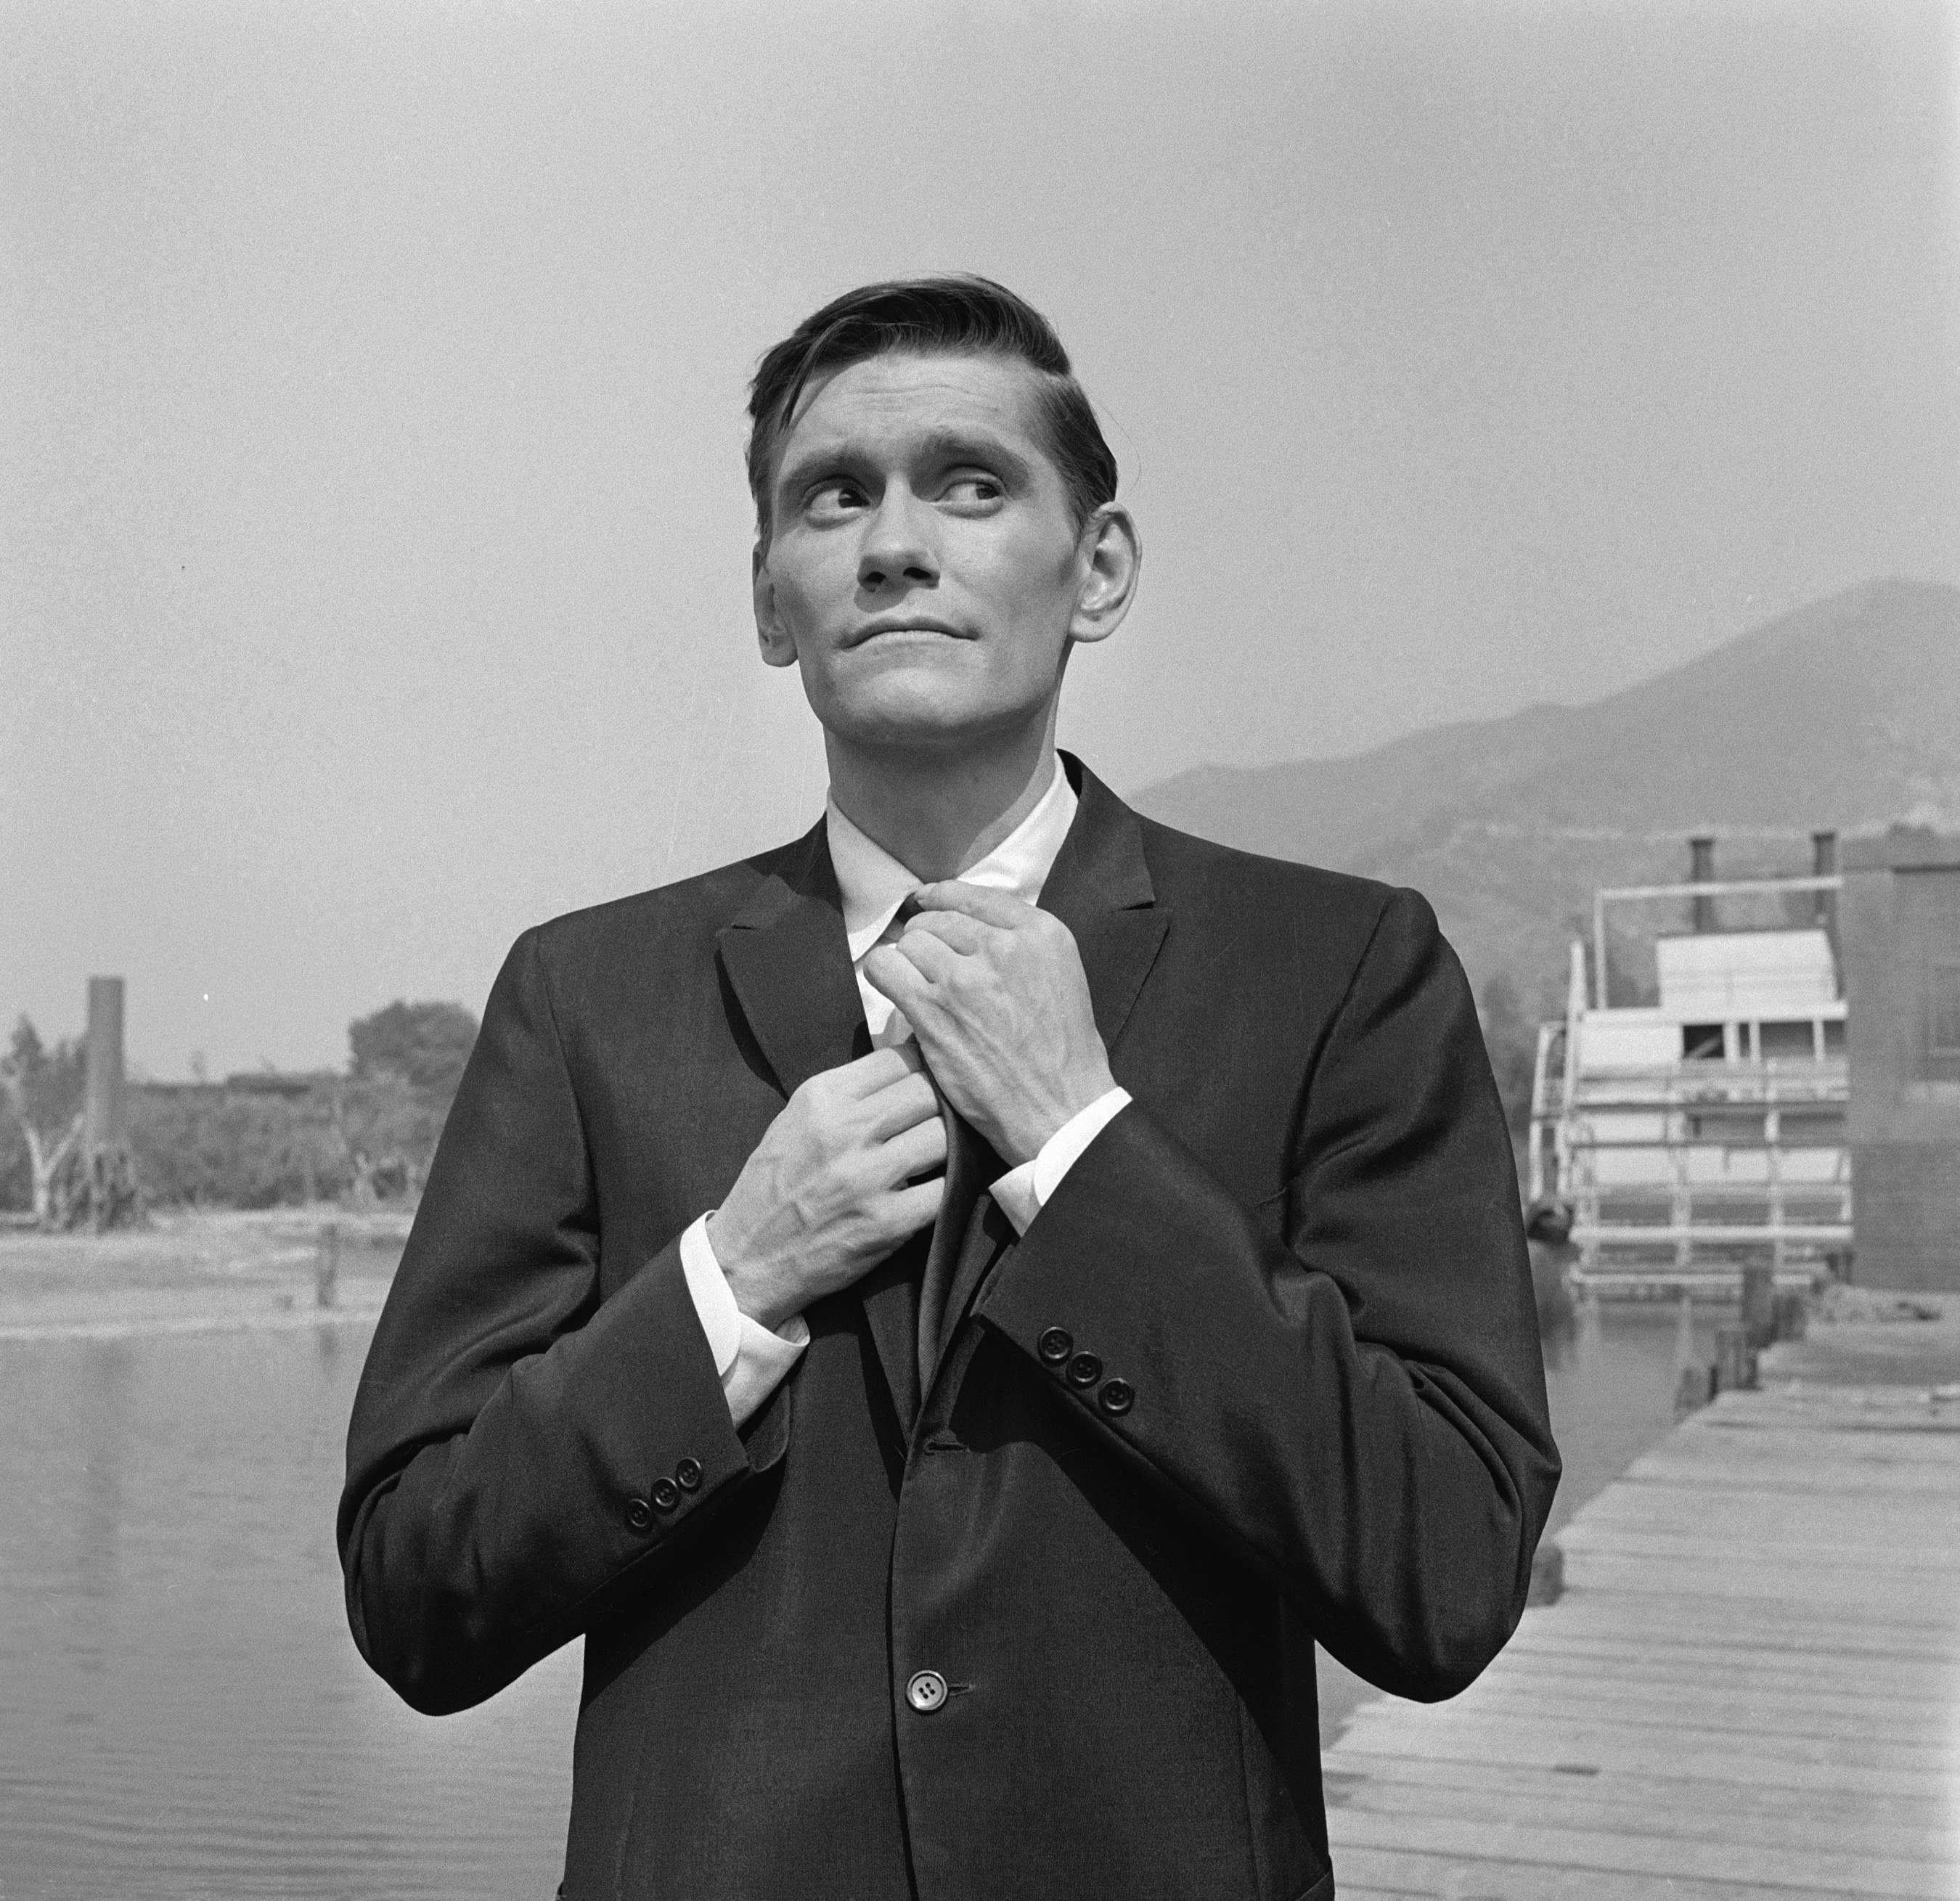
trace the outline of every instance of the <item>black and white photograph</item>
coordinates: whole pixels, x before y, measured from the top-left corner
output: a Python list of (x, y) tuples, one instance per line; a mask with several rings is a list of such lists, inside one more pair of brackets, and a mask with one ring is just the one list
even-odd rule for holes
[(1960, 1901), (1960, 5), (1943, 0), (0, 0), (0, 1901)]

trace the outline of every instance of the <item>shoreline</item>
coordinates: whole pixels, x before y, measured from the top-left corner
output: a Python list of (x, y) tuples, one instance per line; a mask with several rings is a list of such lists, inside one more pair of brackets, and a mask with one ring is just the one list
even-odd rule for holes
[[(324, 1205), (258, 1211), (166, 1210), (145, 1227), (103, 1234), (47, 1234), (24, 1229), (0, 1232), (0, 1342), (101, 1339), (369, 1324), (379, 1313), (408, 1231), (407, 1216), (392, 1211), (368, 1213)], [(322, 1289), (325, 1232), (335, 1229), (332, 1283)]]
[(339, 1305), (329, 1308), (271, 1308), (184, 1314), (132, 1316), (119, 1319), (0, 1322), (0, 1345), (70, 1340), (108, 1340), (259, 1331), (291, 1331), (374, 1324), (381, 1310), (380, 1301), (358, 1306)]

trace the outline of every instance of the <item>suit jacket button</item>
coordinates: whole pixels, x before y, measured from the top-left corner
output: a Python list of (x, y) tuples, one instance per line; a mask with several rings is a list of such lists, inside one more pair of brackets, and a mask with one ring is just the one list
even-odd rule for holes
[(1037, 1344), (1038, 1355), (1045, 1363), (1058, 1366), (1068, 1359), (1073, 1349), (1073, 1338), (1066, 1330), (1059, 1327), (1051, 1327), (1040, 1334)]
[(1128, 1413), (1134, 1403), (1135, 1392), (1129, 1383), (1118, 1378), (1104, 1382), (1098, 1394), (1098, 1403), (1104, 1413), (1113, 1417)]
[(936, 1671), (927, 1670), (915, 1673), (905, 1686), (908, 1701), (916, 1711), (928, 1714), (943, 1705), (949, 1692), (945, 1678)]
[(1093, 1353), (1083, 1353), (1077, 1355), (1069, 1361), (1066, 1370), (1066, 1377), (1069, 1384), (1080, 1388), (1087, 1388), (1095, 1384), (1102, 1373), (1102, 1362)]
[(696, 1491), (702, 1483), (703, 1470), (698, 1461), (690, 1457), (682, 1458), (677, 1465), (674, 1476), (682, 1489), (687, 1492)]
[(647, 1500), (637, 1497), (628, 1500), (625, 1512), (625, 1521), (628, 1528), (637, 1533), (644, 1532), (650, 1528), (654, 1521), (653, 1512)]
[(653, 1504), (661, 1513), (672, 1511), (679, 1502), (680, 1496), (679, 1489), (672, 1480), (663, 1477), (657, 1480), (650, 1489)]

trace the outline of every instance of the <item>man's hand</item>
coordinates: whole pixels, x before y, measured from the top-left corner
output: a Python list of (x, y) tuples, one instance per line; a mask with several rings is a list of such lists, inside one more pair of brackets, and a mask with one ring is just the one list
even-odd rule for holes
[(944, 1162), (947, 1140), (937, 1098), (914, 1051), (886, 1049), (812, 1077), (794, 1092), (747, 1161), (721, 1206), (707, 1222), (708, 1239), (743, 1312), (772, 1330), (819, 1298), (851, 1284), (935, 1216), (943, 1190), (943, 1177), (908, 1186), (908, 1180)]
[(1006, 894), (954, 880), (925, 885), (916, 895), (923, 908), (896, 943), (874, 948), (863, 965), (867, 978), (902, 1011), (918, 1038), (934, 1078), (948, 1099), (1011, 1166), (1029, 1160), (1065, 1122), (1115, 1086), (1096, 1024), (1086, 977), (1073, 935), (1058, 919)]

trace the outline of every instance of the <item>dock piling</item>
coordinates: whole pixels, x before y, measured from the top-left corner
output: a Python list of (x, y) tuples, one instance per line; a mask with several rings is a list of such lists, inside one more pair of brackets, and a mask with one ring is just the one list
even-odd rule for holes
[(318, 1237), (318, 1249), (315, 1267), (316, 1305), (320, 1309), (330, 1309), (336, 1305), (339, 1233), (337, 1224), (329, 1221), (321, 1225)]

